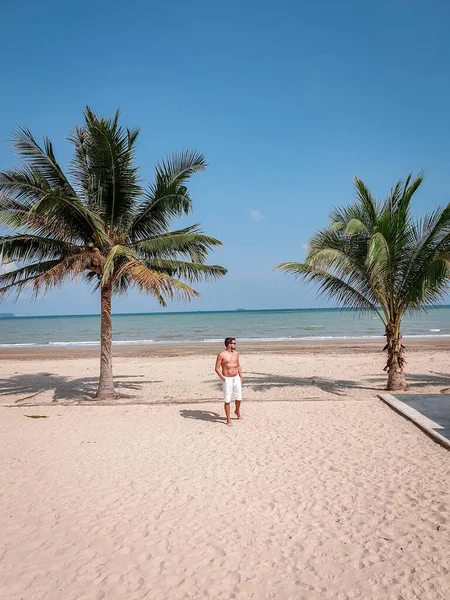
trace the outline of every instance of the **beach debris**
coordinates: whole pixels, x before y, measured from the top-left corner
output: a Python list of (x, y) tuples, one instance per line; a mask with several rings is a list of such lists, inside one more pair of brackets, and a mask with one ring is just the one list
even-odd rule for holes
[(23, 415), (29, 418), (36, 419), (44, 418), (48, 418), (48, 416), (44, 415)]

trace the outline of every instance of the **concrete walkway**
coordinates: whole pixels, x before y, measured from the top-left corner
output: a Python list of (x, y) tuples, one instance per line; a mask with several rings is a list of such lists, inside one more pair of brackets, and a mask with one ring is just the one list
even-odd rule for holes
[(450, 450), (450, 394), (407, 394), (397, 393), (394, 395), (385, 393), (378, 396), (385, 402), (403, 416), (413, 422), (426, 433), (436, 441)]

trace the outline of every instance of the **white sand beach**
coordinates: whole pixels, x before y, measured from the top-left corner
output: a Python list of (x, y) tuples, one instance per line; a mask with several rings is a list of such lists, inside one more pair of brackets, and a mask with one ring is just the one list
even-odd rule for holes
[[(450, 573), (449, 488), (449, 453), (375, 398), (384, 385), (383, 355), (369, 347), (350, 351), (311, 350), (243, 353), (242, 360), (245, 377), (244, 420), (225, 428), (219, 386), (213, 372), (214, 355), (144, 355), (116, 355), (114, 367), (121, 398), (114, 406), (79, 401), (94, 391), (99, 361), (89, 353), (72, 358), (35, 355), (22, 360), (1, 358), (1, 416), (0, 597), (10, 600), (106, 600), (251, 599), (447, 599)], [(408, 356), (410, 391), (440, 392), (450, 386), (447, 351), (414, 348)], [(26, 416), (46, 415), (47, 419), (33, 419)]]

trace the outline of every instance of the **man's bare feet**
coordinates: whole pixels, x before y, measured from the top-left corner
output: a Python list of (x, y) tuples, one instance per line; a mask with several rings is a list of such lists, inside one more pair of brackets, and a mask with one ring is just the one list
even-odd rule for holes
[(227, 427), (228, 426), (232, 426), (232, 423), (230, 422), (226, 422)]
[(239, 411), (234, 411), (238, 420), (242, 420), (242, 418)]

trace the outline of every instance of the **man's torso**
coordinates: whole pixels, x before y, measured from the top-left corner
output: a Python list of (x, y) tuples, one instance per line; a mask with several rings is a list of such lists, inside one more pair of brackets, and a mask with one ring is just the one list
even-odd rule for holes
[(226, 377), (233, 377), (239, 374), (239, 356), (238, 352), (231, 352), (225, 351), (221, 353), (221, 364), (222, 374)]

